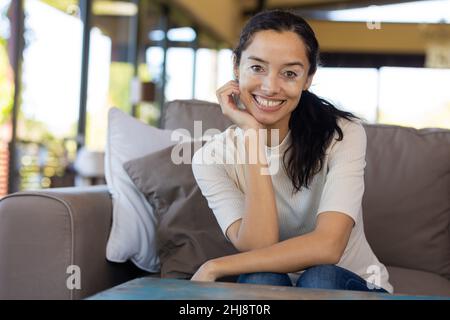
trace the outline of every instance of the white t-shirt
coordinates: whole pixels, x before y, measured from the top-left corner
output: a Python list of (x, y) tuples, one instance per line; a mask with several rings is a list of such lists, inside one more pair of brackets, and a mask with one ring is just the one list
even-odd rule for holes
[[(268, 164), (273, 171), (271, 175), (276, 201), (278, 216), (280, 241), (308, 233), (314, 230), (318, 213), (329, 211), (336, 211), (348, 214), (355, 222), (348, 243), (342, 257), (337, 265), (357, 274), (367, 281), (380, 286), (392, 294), (393, 288), (389, 282), (387, 269), (375, 256), (365, 237), (362, 216), (362, 199), (364, 191), (364, 176), (366, 145), (366, 136), (364, 128), (359, 121), (349, 121), (340, 117), (338, 124), (344, 135), (343, 141), (337, 141), (338, 134), (336, 132), (333, 140), (327, 149), (322, 170), (314, 176), (308, 189), (302, 188), (299, 192), (292, 194), (293, 184), (286, 171), (282, 162), (283, 155), (290, 143), (291, 136), (289, 132), (283, 141), (277, 146), (265, 148)], [(223, 132), (216, 135), (194, 154), (192, 162), (193, 173), (200, 188), (226, 237), (226, 229), (234, 222), (243, 217), (245, 210), (245, 200), (246, 184), (244, 174), (244, 165), (245, 153), (242, 130), (233, 124)], [(303, 270), (289, 275), (294, 284)]]

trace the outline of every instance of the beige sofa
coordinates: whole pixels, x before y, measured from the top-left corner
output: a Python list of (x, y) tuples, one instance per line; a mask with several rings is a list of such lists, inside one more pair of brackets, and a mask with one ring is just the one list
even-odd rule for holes
[[(407, 294), (450, 296), (450, 130), (438, 129), (417, 130), (403, 127), (383, 125), (365, 125), (368, 141), (366, 171), (365, 175), (366, 187), (363, 203), (365, 230), (368, 241), (380, 260), (387, 265), (395, 292)], [(149, 274), (136, 268), (129, 262), (121, 264), (108, 262), (105, 258), (105, 250), (112, 219), (112, 202), (106, 186), (80, 188), (66, 188), (21, 192), (7, 196), (0, 201), (0, 299), (80, 299), (133, 278)], [(190, 101), (175, 101), (167, 104), (161, 125), (167, 129), (185, 128), (193, 132), (193, 120), (202, 120), (203, 130), (210, 128), (224, 129), (230, 124), (222, 115), (218, 105), (194, 100)], [(72, 264), (80, 267), (82, 283), (80, 289), (69, 290), (67, 284), (73, 271), (67, 268)]]

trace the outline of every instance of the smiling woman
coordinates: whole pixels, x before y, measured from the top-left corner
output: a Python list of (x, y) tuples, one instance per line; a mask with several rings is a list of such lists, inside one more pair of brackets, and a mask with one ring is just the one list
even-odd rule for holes
[[(382, 292), (393, 292), (385, 266), (377, 260), (365, 237), (362, 216), (362, 198), (364, 191), (364, 179), (366, 136), (360, 120), (351, 113), (342, 111), (309, 91), (319, 61), (319, 45), (312, 29), (304, 19), (287, 11), (274, 10), (259, 13), (250, 19), (241, 32), (239, 43), (233, 52), (235, 80), (229, 82), (217, 90), (217, 96), (223, 112), (234, 124), (199, 149), (193, 157), (192, 167), (195, 178), (226, 237), (241, 253), (211, 260), (202, 265), (191, 280), (212, 281), (225, 276), (240, 275), (238, 282), (347, 290)], [(212, 149), (218, 153), (225, 152), (227, 159), (246, 159), (248, 153), (252, 159), (258, 158), (256, 162), (220, 163), (204, 163), (203, 153)], [(278, 168), (283, 168), (267, 175), (262, 173), (267, 164), (279, 163)], [(245, 110), (239, 109), (232, 98), (237, 95), (245, 106)], [(255, 130), (262, 131), (254, 140), (249, 138)], [(227, 148), (232, 145), (237, 137), (237, 148)], [(281, 140), (271, 139), (278, 134)]]
[[(243, 51), (239, 61), (235, 61), (235, 76), (240, 79), (241, 100), (258, 121), (270, 128), (287, 128), (290, 114), (298, 104), (302, 90), (308, 89), (311, 84), (312, 76), (305, 77), (305, 68), (308, 68), (305, 45), (294, 32), (279, 32), (271, 30), (265, 30), (256, 34), (250, 46)], [(282, 45), (274, 46), (274, 42)]]

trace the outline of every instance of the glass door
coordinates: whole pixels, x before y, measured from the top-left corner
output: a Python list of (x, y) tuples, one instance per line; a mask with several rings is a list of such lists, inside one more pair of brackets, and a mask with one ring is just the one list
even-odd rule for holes
[(14, 181), (18, 181), (18, 189), (20, 190), (72, 185), (72, 181), (66, 179), (70, 173), (71, 169), (69, 164), (74, 161), (76, 150), (76, 135), (79, 107), (82, 34), (83, 25), (79, 17), (78, 0), (55, 1), (45, 0), (24, 0), (24, 34), (25, 46), (23, 52), (23, 57), (17, 130), (16, 153), (15, 157), (18, 174)]

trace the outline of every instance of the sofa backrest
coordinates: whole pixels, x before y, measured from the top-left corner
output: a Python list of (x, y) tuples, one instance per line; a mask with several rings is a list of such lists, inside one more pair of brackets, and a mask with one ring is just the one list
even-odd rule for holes
[(450, 130), (440, 129), (418, 129), (389, 125), (375, 125), (365, 125), (367, 140), (365, 180), (365, 192), (363, 200), (363, 211), (365, 228), (367, 239), (380, 260), (389, 265), (434, 272), (450, 279)]
[[(434, 272), (450, 279), (450, 130), (442, 129), (416, 129), (391, 125), (365, 124), (367, 144), (365, 179), (365, 192), (363, 200), (363, 212), (366, 237), (379, 260), (387, 265)], [(213, 128), (222, 131), (232, 124), (222, 113), (219, 104), (195, 100), (178, 100), (166, 104), (161, 127), (168, 129), (185, 128), (194, 136), (194, 121), (202, 121), (202, 131)]]
[(219, 104), (215, 103), (198, 100), (174, 100), (166, 104), (162, 114), (161, 127), (165, 129), (169, 129), (173, 130), (181, 128), (186, 129), (190, 132), (191, 136), (194, 137), (194, 121), (201, 121), (202, 129), (201, 136), (207, 129), (216, 129), (223, 131), (233, 123), (223, 115)]

